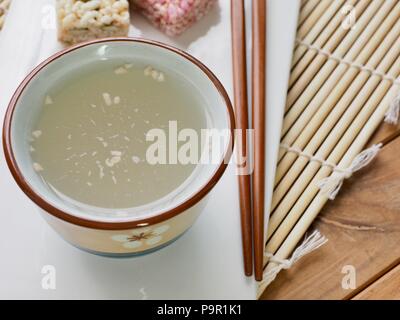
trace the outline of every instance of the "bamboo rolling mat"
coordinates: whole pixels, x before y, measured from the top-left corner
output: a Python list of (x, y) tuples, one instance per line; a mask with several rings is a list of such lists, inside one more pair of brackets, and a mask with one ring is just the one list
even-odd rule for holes
[(288, 269), (304, 255), (320, 247), (326, 240), (317, 231), (298, 247), (312, 223), (326, 203), (337, 196), (343, 183), (355, 172), (370, 163), (383, 146), (379, 143), (362, 152), (371, 137), (382, 122), (394, 102), (398, 103), (400, 67), (400, 2), (393, 0), (306, 0), (302, 2), (297, 38), (297, 43), (294, 53), (281, 141), (270, 219), (266, 234), (264, 281), (259, 286), (259, 296), (282, 269)]

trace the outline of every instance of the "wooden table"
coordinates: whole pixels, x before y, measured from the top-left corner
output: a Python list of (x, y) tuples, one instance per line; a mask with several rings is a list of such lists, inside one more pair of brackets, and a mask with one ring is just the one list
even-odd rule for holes
[[(266, 290), (261, 299), (400, 299), (400, 141), (400, 137), (385, 147), (373, 163), (346, 182), (340, 194), (334, 202), (328, 203), (310, 229), (319, 229), (329, 240), (326, 245), (302, 259), (289, 270), (281, 272), (276, 279)], [(371, 143), (379, 141), (397, 129), (387, 125), (383, 125), (372, 139)], [(355, 272), (356, 287), (343, 289), (342, 282), (348, 271)]]

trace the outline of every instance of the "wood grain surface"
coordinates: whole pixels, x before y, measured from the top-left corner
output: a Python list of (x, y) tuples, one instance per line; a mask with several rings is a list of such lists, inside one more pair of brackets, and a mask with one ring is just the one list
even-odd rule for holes
[[(315, 252), (305, 257), (289, 270), (281, 272), (276, 279), (264, 292), (262, 299), (376, 299), (386, 298), (400, 299), (400, 245), (400, 168), (399, 164), (400, 144), (400, 139), (397, 139), (385, 147), (373, 163), (346, 182), (340, 194), (336, 200), (327, 204), (311, 228), (320, 230), (329, 240), (327, 244)], [(342, 282), (345, 275), (342, 271), (345, 266), (354, 266), (356, 273), (356, 287), (352, 289), (343, 289)], [(371, 143), (378, 142), (395, 130), (393, 126), (383, 125), (373, 137)]]
[(383, 276), (352, 299), (357, 300), (400, 300), (400, 265), (395, 268)]

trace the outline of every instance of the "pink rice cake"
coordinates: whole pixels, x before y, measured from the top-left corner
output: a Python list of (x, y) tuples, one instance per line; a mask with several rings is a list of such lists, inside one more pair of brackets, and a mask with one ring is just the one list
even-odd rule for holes
[(135, 4), (150, 21), (169, 36), (176, 36), (180, 34), (200, 19), (207, 13), (217, 0), (134, 0)]

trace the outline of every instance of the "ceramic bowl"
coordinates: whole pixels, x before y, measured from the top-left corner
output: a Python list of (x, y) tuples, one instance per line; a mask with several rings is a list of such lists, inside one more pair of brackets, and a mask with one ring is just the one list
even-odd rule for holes
[[(39, 65), (23, 80), (10, 101), (4, 121), (3, 134), (4, 151), (9, 168), (15, 180), (21, 189), (39, 208), (44, 218), (65, 240), (78, 247), (93, 253), (111, 256), (129, 256), (151, 252), (169, 244), (185, 232), (195, 221), (206, 204), (207, 196), (225, 171), (233, 146), (234, 115), (229, 98), (222, 85), (207, 67), (187, 53), (161, 43), (147, 40), (130, 38), (113, 38), (88, 42), (69, 48), (54, 55)], [(183, 185), (166, 197), (156, 202), (136, 208), (132, 214), (116, 214), (110, 210), (109, 214), (96, 215), (88, 210), (83, 210), (64, 201), (48, 188), (39, 175), (33, 170), (28, 141), (36, 118), (40, 114), (45, 93), (51, 84), (89, 63), (112, 59), (127, 59), (158, 66), (164, 70), (170, 69), (187, 81), (196, 86), (207, 102), (204, 107), (209, 119), (209, 127), (220, 130), (229, 130), (230, 136), (217, 151), (218, 161), (207, 164), (197, 165), (192, 175)]]

